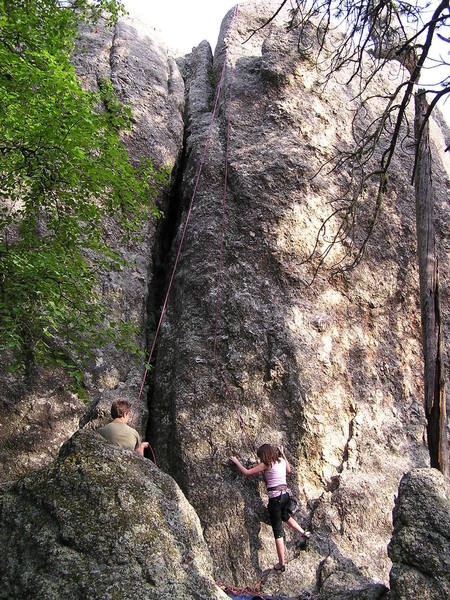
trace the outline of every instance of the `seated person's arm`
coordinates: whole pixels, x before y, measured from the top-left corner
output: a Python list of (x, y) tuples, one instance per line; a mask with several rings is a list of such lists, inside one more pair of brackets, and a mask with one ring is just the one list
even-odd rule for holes
[(149, 445), (149, 443), (147, 442), (143, 442), (135, 448), (135, 450), (139, 455), (144, 456), (144, 451)]

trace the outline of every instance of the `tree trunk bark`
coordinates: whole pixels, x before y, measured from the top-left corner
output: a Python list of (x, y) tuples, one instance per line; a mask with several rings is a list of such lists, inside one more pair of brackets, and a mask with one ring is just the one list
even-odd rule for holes
[(442, 336), (439, 301), (439, 289), (438, 260), (436, 254), (433, 215), (433, 204), (430, 145), (428, 123), (424, 126), (421, 139), (417, 139), (428, 107), (424, 92), (420, 90), (415, 94), (415, 137), (418, 148), (415, 179), (416, 215), (417, 243), (420, 285), (420, 295), (423, 351), (424, 355), (424, 397), (427, 426), (427, 437), (431, 466), (438, 469), (446, 476), (450, 478), (445, 390), (444, 369), (442, 358)]

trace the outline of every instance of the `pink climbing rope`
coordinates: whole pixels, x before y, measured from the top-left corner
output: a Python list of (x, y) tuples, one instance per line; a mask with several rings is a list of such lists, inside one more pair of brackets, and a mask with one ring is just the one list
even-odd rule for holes
[[(250, 449), (256, 452), (255, 447), (249, 435), (243, 419), (228, 383), (217, 359), (217, 347), (218, 325), (221, 301), (221, 293), (223, 266), (223, 250), (226, 225), (227, 189), (227, 185), (229, 165), (230, 127), (231, 117), (232, 89), (234, 70), (234, 65), (232, 62), (230, 77), (230, 86), (228, 106), (225, 163), (223, 194), (221, 231), (219, 257), (219, 264), (217, 280), (216, 309), (215, 318), (214, 341), (214, 360), (216, 369), (223, 382), (225, 389), (227, 395), (231, 400), (241, 428), (245, 435)], [(238, 15), (238, 6), (236, 6), (233, 18)]]
[[(219, 82), (216, 93), (215, 100), (205, 142), (202, 151), (193, 191), (189, 205), (185, 223), (183, 229), (182, 234), (171, 275), (156, 331), (153, 340), (150, 352), (147, 359), (144, 373), (137, 398), (133, 405), (130, 421), (133, 422), (137, 407), (140, 401), (149, 369), (150, 361), (151, 361), (160, 329), (165, 313), (176, 270), (181, 252), (194, 201), (196, 196), (200, 178), (202, 171), (211, 135), (212, 126), (216, 112), (224, 78), (228, 50), (226, 47), (223, 65)], [(237, 5), (232, 18), (232, 25), (237, 13)]]

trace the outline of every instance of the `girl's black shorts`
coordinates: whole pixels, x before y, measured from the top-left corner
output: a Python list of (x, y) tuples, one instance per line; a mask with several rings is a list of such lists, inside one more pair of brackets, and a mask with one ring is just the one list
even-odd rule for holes
[(275, 539), (283, 537), (283, 531), (282, 522), (286, 522), (292, 515), (288, 508), (289, 502), (289, 494), (284, 493), (274, 498), (269, 498), (268, 510)]

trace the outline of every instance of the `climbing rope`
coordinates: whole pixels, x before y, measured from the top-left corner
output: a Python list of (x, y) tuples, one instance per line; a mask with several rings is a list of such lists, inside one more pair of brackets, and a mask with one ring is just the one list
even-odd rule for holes
[[(145, 365), (145, 369), (137, 398), (133, 404), (130, 420), (133, 423), (137, 407), (140, 401), (161, 327), (178, 264), (192, 210), (210, 141), (213, 121), (214, 121), (223, 84), (227, 62), (228, 49), (226, 46), (220, 79), (217, 88), (212, 112), (197, 171), (193, 191), (188, 208), (187, 214), (171, 275), (165, 296), (160, 316), (149, 354)], [(219, 263), (216, 302), (216, 310), (214, 340), (214, 360), (216, 369), (225, 386), (226, 394), (231, 400), (240, 425), (246, 436), (251, 449), (255, 452), (255, 448), (250, 438), (235, 400), (217, 360), (217, 347), (218, 323), (220, 311), (223, 264), (223, 249), (226, 219), (227, 182), (229, 163), (229, 149), (232, 91), (232, 84), (235, 65), (231, 64), (230, 89), (228, 107), (225, 166), (223, 201), (222, 206), (222, 218)], [(230, 32), (237, 21), (238, 11), (238, 5), (235, 6), (230, 26)], [(156, 459), (152, 448), (150, 447), (155, 463)]]
[(221, 75), (217, 89), (213, 108), (205, 142), (204, 143), (199, 164), (197, 171), (193, 192), (190, 201), (186, 218), (171, 275), (165, 296), (159, 320), (150, 351), (146, 362), (145, 369), (137, 398), (133, 405), (132, 415), (130, 420), (133, 421), (138, 403), (139, 404), (148, 373), (161, 326), (165, 313), (174, 278), (184, 241), (187, 228), (190, 218), (193, 204), (197, 193), (198, 186), (210, 140), (212, 127), (218, 105), (218, 101), (223, 83), (226, 63), (226, 53), (225, 58), (221, 73)]

